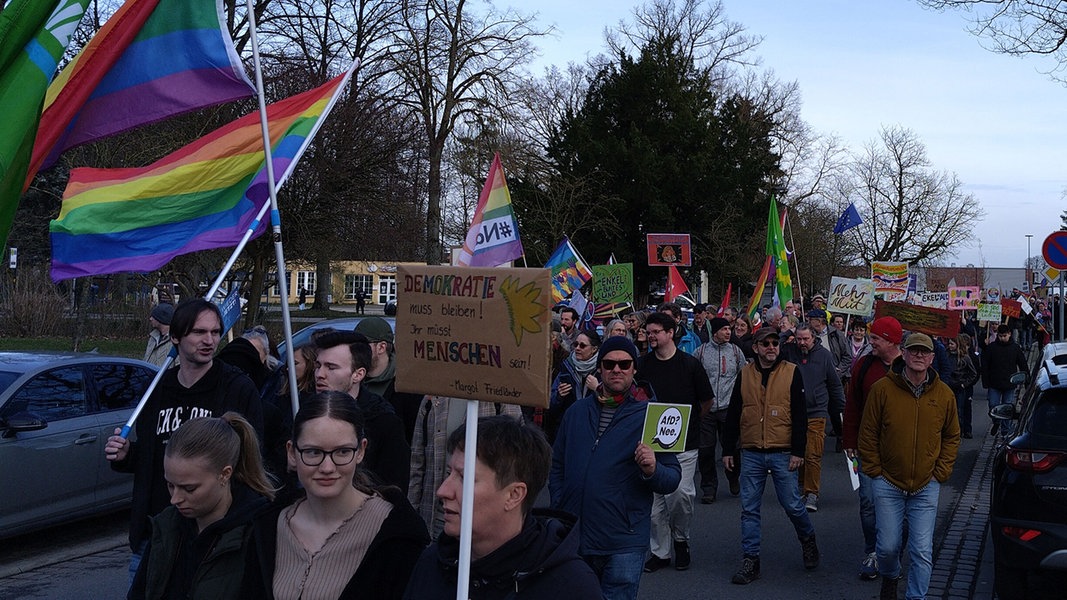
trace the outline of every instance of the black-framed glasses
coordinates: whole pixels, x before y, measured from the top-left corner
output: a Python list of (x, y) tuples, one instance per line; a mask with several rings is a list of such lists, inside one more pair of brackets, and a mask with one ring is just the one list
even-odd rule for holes
[(601, 362), (603, 369), (607, 371), (611, 371), (618, 367), (622, 370), (629, 370), (633, 365), (634, 360), (630, 359), (615, 360), (609, 359), (603, 359)]
[(775, 347), (779, 346), (779, 340), (773, 339), (760, 340), (759, 344), (763, 347)]
[(328, 455), (335, 466), (343, 466), (351, 463), (354, 459), (359, 449), (352, 447), (341, 447), (328, 451), (317, 448), (301, 448), (294, 446), (299, 454), (303, 463), (307, 466), (320, 466)]

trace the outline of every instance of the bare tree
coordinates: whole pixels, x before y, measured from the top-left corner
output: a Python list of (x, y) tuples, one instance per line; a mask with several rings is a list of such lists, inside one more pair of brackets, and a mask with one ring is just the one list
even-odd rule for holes
[(418, 117), (428, 143), (428, 171), (425, 259), (429, 264), (437, 264), (441, 261), (442, 205), (442, 166), (447, 142), (458, 123), (479, 114), (502, 113), (517, 86), (521, 67), (529, 61), (533, 52), (531, 40), (548, 32), (535, 28), (533, 18), (509, 9), (501, 13), (489, 5), (483, 15), (471, 14), (467, 0), (403, 0), (402, 24), (394, 40), (393, 69), (402, 83), (402, 100)]
[(955, 174), (932, 170), (924, 145), (912, 130), (897, 126), (882, 129), (878, 141), (868, 143), (863, 152), (854, 156), (848, 175), (839, 189), (840, 197), (839, 207), (854, 202), (864, 222), (846, 233), (858, 246), (860, 257), (864, 262), (884, 260), (925, 264), (942, 257), (955, 255), (956, 251), (970, 242), (974, 225), (985, 215), (972, 194), (964, 192), (962, 183)]
[(1051, 57), (1055, 65), (1047, 72), (1056, 79), (1063, 80), (1067, 65), (1067, 7), (1059, 0), (918, 0), (921, 5), (941, 10), (946, 8), (964, 10), (971, 14), (974, 34), (988, 41), (992, 51), (1018, 56), (1032, 54)]

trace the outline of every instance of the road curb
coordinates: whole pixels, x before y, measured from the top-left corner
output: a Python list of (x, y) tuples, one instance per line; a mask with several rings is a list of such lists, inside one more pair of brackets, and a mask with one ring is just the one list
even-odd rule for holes
[(26, 573), (41, 568), (62, 563), (94, 554), (128, 546), (128, 535), (125, 531), (90, 541), (56, 549), (47, 553), (35, 555), (26, 559), (19, 559), (0, 565), (0, 579)]

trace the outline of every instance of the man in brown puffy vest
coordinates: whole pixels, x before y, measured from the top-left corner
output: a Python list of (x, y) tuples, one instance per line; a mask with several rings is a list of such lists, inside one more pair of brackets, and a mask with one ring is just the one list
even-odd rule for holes
[(804, 567), (809, 570), (818, 567), (819, 557), (814, 528), (801, 498), (796, 471), (803, 463), (806, 445), (807, 413), (803, 379), (795, 364), (784, 361), (780, 355), (778, 331), (764, 325), (753, 335), (753, 347), (758, 358), (743, 368), (735, 385), (728, 410), (724, 434), (727, 448), (741, 448), (741, 465), (736, 465), (732, 455), (724, 453), (723, 462), (728, 472), (740, 467), (742, 547), (744, 556), (742, 566), (732, 579), (734, 584), (748, 584), (760, 576), (760, 507), (768, 473), (772, 476), (777, 495), (801, 542)]

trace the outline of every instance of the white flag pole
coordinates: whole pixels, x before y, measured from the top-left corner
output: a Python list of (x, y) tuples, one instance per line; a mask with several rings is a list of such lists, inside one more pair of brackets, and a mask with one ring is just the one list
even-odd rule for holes
[(466, 404), (466, 424), (464, 450), (464, 471), (460, 520), (460, 542), (458, 566), (459, 570), (458, 574), (456, 596), (456, 600), (468, 600), (468, 594), (470, 579), (470, 572), (475, 475), (476, 469), (479, 402), (475, 400), (468, 400)]

